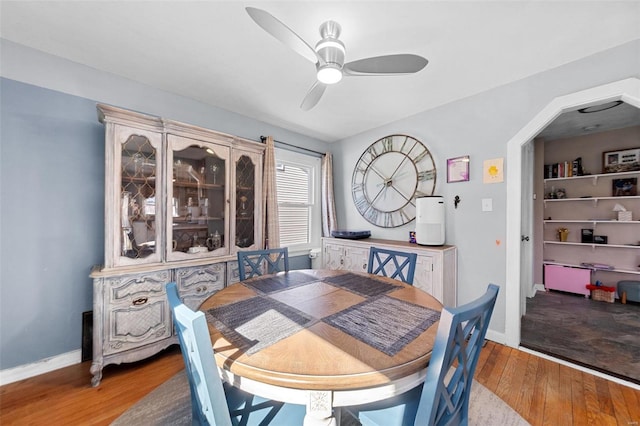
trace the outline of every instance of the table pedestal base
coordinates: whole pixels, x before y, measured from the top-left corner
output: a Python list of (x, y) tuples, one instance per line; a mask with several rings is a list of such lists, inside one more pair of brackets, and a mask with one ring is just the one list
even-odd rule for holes
[(332, 391), (311, 391), (309, 394), (309, 399), (307, 405), (307, 412), (304, 421), (304, 426), (337, 426), (338, 423), (333, 415), (332, 402)]

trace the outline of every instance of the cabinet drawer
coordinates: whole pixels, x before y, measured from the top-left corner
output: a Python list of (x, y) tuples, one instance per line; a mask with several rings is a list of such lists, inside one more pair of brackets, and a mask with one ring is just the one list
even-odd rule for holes
[(142, 306), (151, 299), (166, 298), (165, 285), (170, 279), (169, 271), (161, 271), (152, 273), (132, 275), (109, 278), (106, 281), (106, 306), (121, 305)]
[(176, 270), (176, 281), (182, 302), (193, 310), (197, 310), (205, 299), (224, 288), (226, 268), (224, 263), (198, 267), (181, 268)]
[(171, 317), (164, 287), (169, 279), (169, 271), (161, 271), (154, 273), (110, 278), (105, 281), (107, 300), (105, 306), (104, 324), (103, 325), (105, 333), (103, 344), (103, 354), (110, 354), (132, 349), (168, 338), (172, 335)]

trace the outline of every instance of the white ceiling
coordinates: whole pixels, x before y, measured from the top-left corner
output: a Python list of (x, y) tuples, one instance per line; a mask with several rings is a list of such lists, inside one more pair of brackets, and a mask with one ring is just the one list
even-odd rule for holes
[[(367, 130), (561, 65), (632, 40), (640, 38), (640, 1), (417, 1), (405, 2), (385, 1), (315, 2), (219, 1), (2, 1), (0, 36), (11, 41), (235, 112), (325, 141), (332, 142)], [(302, 111), (298, 106), (315, 79), (314, 65), (270, 36), (254, 23), (244, 10), (247, 5), (266, 10), (290, 27), (312, 46), (319, 40), (318, 26), (327, 19), (334, 19), (342, 25), (341, 39), (346, 46), (346, 61), (387, 54), (410, 53), (422, 55), (430, 61), (424, 70), (416, 75), (387, 77), (349, 77), (328, 89), (318, 105), (309, 112)]]

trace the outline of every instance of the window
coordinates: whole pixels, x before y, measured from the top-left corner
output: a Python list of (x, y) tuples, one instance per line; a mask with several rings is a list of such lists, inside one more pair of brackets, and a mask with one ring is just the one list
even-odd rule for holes
[(321, 159), (316, 157), (276, 148), (277, 184), (277, 193), (279, 213), (280, 240), (281, 246), (289, 248), (290, 253), (302, 254), (312, 248), (320, 247), (321, 224), (320, 179)]

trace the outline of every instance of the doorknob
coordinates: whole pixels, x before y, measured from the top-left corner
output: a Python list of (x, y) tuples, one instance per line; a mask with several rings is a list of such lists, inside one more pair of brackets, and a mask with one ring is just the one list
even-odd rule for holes
[(529, 236), (521, 235), (521, 241), (528, 241), (530, 240)]

